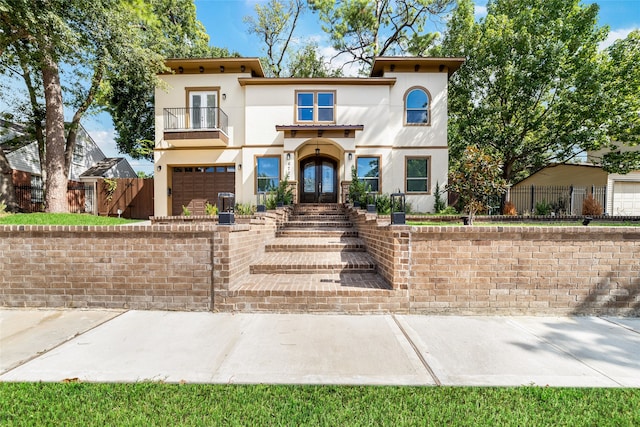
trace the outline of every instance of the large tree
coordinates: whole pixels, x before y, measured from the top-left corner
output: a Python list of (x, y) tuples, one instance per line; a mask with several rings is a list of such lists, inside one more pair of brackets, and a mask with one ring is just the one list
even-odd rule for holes
[[(66, 185), (79, 124), (82, 117), (93, 109), (105, 108), (112, 116), (117, 132), (117, 142), (120, 150), (136, 157), (149, 156), (153, 145), (153, 125), (152, 98), (158, 72), (164, 69), (163, 56), (209, 56), (212, 52), (202, 25), (195, 18), (195, 9), (192, 0), (70, 0), (0, 0), (0, 70), (21, 78), (25, 85), (29, 108), (23, 109), (23, 116), (32, 128), (34, 137), (38, 142), (46, 194), (45, 198), (47, 209), (52, 212), (67, 211)], [(65, 110), (72, 113), (65, 129)]]
[(487, 17), (477, 22), (473, 19), (473, 3), (469, 0), (461, 0), (450, 21), (448, 32), (436, 53), (448, 56), (464, 56), (466, 62), (450, 81), (449, 140), (453, 168), (467, 146), (476, 145), (501, 160), (503, 178), (511, 183), (550, 163), (569, 161), (585, 150), (600, 147), (608, 141), (607, 129), (602, 124), (605, 95), (598, 44), (606, 37), (607, 29), (597, 26), (598, 5), (583, 5), (579, 0), (494, 0), (487, 5)]
[(267, 3), (254, 5), (254, 15), (245, 16), (244, 21), (250, 32), (258, 38), (263, 46), (264, 56), (261, 60), (266, 74), (273, 77), (325, 77), (339, 74), (339, 72), (330, 70), (323, 57), (318, 54), (318, 45), (312, 41), (302, 42), (300, 38), (296, 36), (296, 30), (301, 18), (307, 9), (304, 0), (271, 0)]
[(607, 76), (605, 83), (605, 91), (608, 101), (604, 120), (610, 139), (608, 146), (603, 147), (605, 153), (599, 160), (607, 172), (618, 173), (627, 173), (634, 170), (640, 170), (640, 151), (637, 147), (640, 142), (640, 30), (634, 30), (626, 38), (617, 41), (607, 49), (602, 71), (603, 75)]
[(351, 59), (346, 63), (358, 63), (362, 72), (368, 73), (375, 56), (408, 54), (423, 55), (435, 40), (437, 33), (425, 31), (430, 19), (438, 19), (449, 10), (453, 0), (309, 0), (312, 9), (318, 13), (323, 24), (323, 30), (330, 36), (332, 44), (339, 54), (345, 54)]
[[(3, 65), (14, 68), (19, 66), (30, 94), (32, 85), (36, 102), (32, 105), (43, 104), (44, 118), (44, 171), (46, 175), (45, 208), (50, 212), (67, 212), (67, 180), (80, 120), (93, 105), (106, 72), (122, 61), (144, 64), (151, 74), (163, 67), (161, 55), (144, 46), (144, 33), (147, 22), (153, 22), (154, 18), (146, 3), (124, 0), (0, 0), (0, 32), (4, 35), (1, 49)], [(65, 132), (65, 107), (72, 111), (68, 127)], [(35, 124), (40, 119), (34, 113), (33, 118)]]

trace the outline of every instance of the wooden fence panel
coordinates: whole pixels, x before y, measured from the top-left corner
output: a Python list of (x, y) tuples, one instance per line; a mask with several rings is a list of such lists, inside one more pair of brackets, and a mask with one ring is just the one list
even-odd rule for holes
[[(130, 178), (118, 178), (120, 179), (108, 180), (100, 179), (97, 184), (98, 190), (98, 214), (102, 216), (117, 216), (120, 209), (121, 217), (133, 219), (147, 219), (154, 214), (154, 179)], [(115, 180), (115, 186), (111, 187), (108, 183)]]

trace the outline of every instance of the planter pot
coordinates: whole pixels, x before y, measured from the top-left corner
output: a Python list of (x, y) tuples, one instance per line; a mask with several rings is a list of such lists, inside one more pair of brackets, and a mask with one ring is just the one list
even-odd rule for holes
[(406, 222), (406, 216), (404, 212), (393, 212), (391, 215), (391, 223), (394, 224), (405, 224)]
[(234, 213), (232, 212), (222, 212), (224, 213), (219, 213), (219, 224), (222, 225), (231, 225), (235, 223)]
[(377, 212), (375, 204), (368, 204), (367, 207), (367, 212), (370, 213), (375, 213)]

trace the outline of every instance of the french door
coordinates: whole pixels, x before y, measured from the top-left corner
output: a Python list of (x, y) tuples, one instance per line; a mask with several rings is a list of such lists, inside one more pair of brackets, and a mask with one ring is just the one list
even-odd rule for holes
[(302, 203), (337, 203), (337, 163), (332, 159), (321, 157), (313, 157), (302, 160), (300, 167), (301, 194), (300, 199)]
[(192, 129), (214, 129), (218, 127), (217, 118), (217, 111), (218, 93), (214, 91), (199, 92), (193, 91), (189, 93), (190, 101), (190, 121)]

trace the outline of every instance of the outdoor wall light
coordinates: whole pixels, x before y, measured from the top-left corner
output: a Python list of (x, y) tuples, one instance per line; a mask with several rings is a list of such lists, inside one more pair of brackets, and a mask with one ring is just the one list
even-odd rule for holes
[(160, 172), (162, 168), (162, 166), (160, 165), (157, 166), (157, 171)]
[(171, 188), (168, 188), (167, 191), (167, 196), (171, 196), (172, 195), (172, 191)]
[(288, 161), (291, 159), (291, 153), (287, 153), (287, 156), (286, 157)]
[(353, 157), (352, 153), (348, 153), (348, 160), (351, 161)]
[(238, 164), (238, 169), (241, 170), (242, 168), (242, 164)]
[(223, 93), (222, 95), (222, 99), (225, 100), (226, 100), (227, 96), (226, 93)]

